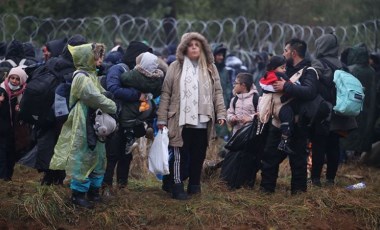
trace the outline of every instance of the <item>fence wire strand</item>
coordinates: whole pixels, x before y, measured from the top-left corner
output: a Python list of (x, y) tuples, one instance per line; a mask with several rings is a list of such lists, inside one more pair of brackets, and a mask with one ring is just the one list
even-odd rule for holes
[(74, 34), (82, 34), (90, 41), (104, 42), (109, 48), (113, 46), (115, 41), (119, 40), (125, 45), (134, 40), (148, 42), (155, 50), (161, 50), (172, 44), (177, 44), (183, 33), (193, 31), (200, 32), (212, 43), (224, 43), (229, 51), (237, 55), (250, 65), (257, 52), (266, 51), (275, 54), (281, 54), (285, 41), (293, 37), (297, 37), (306, 41), (308, 45), (310, 54), (314, 53), (314, 43), (317, 38), (334, 30), (343, 49), (363, 41), (371, 51), (379, 51), (379, 41), (380, 33), (379, 29), (380, 19), (372, 20), (353, 25), (332, 27), (294, 25), (280, 22), (274, 23), (263, 21), (258, 21), (242, 17), (205, 21), (168, 18), (162, 19), (156, 19), (136, 17), (126, 14), (101, 17), (90, 17), (75, 19), (71, 18), (59, 19), (46, 18), (40, 19), (33, 16), (21, 17), (11, 14), (0, 15), (1, 40), (5, 42), (14, 39), (33, 42), (40, 45), (57, 38), (68, 37)]

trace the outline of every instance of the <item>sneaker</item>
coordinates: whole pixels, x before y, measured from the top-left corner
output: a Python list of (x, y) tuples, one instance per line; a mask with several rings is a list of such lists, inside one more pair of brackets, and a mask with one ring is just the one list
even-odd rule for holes
[(279, 144), (277, 149), (286, 153), (290, 155), (294, 154), (293, 150), (291, 148), (290, 150), (289, 144), (288, 146), (289, 140), (287, 139), (281, 139), (281, 142)]

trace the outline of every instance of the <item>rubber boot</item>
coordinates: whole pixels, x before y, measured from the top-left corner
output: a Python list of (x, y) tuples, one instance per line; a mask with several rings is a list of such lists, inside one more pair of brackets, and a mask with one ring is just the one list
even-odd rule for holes
[(94, 202), (98, 202), (98, 203), (102, 201), (102, 199), (100, 195), (100, 188), (90, 187), (88, 192), (87, 193), (87, 199), (90, 201)]
[(187, 189), (187, 193), (190, 195), (200, 194), (201, 192), (201, 186), (199, 185), (188, 185)]
[(77, 191), (76, 190), (72, 190), (72, 193), (71, 202), (75, 205), (89, 209), (93, 209), (94, 208), (94, 204), (88, 201), (85, 197), (86, 193)]
[(174, 185), (173, 183), (172, 190), (172, 197), (173, 199), (182, 200), (186, 200), (188, 199), (188, 195), (187, 194), (184, 190), (184, 186), (183, 183), (175, 183)]

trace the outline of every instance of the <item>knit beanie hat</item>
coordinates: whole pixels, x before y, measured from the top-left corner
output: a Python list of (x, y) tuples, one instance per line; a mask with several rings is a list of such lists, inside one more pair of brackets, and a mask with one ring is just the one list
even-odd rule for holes
[(272, 57), (267, 65), (267, 71), (275, 70), (276, 68), (281, 66), (285, 64), (286, 64), (286, 60), (284, 56), (280, 55), (277, 55)]
[(135, 67), (136, 63), (136, 57), (142, 53), (144, 52), (148, 52), (152, 53), (153, 51), (153, 49), (144, 43), (142, 42), (135, 41), (131, 41), (126, 50), (124, 54), (123, 61), (126, 65), (127, 64), (130, 69), (132, 69)]
[(20, 78), (20, 85), (24, 85), (26, 83), (28, 76), (22, 67), (18, 66), (19, 67), (15, 67), (11, 69), (8, 75), (8, 76), (15, 75), (19, 76)]

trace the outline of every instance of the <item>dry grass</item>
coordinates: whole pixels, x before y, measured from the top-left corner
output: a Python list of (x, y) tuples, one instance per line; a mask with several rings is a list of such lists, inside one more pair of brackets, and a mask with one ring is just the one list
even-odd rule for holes
[[(217, 173), (204, 178), (202, 188), (202, 194), (194, 196), (188, 201), (179, 201), (171, 199), (169, 195), (160, 189), (160, 182), (153, 176), (146, 171), (146, 153), (140, 150), (134, 156), (135, 164), (131, 170), (135, 171), (127, 189), (115, 191), (114, 195), (106, 199), (93, 210), (87, 210), (73, 207), (69, 201), (70, 191), (68, 187), (41, 187), (38, 182), (40, 176), (33, 170), (17, 165), (13, 182), (0, 182), (0, 229), (152, 229), (380, 229), (380, 169), (371, 168), (354, 164), (344, 165), (339, 169), (336, 187), (324, 188), (310, 187), (307, 193), (296, 196), (291, 196), (289, 190), (290, 173), (286, 162), (282, 165), (276, 194), (270, 195), (265, 195), (258, 192), (257, 185), (254, 190), (244, 189), (230, 191), (218, 179)], [(343, 176), (347, 174), (363, 176), (367, 186), (364, 190), (348, 191), (343, 187), (359, 182), (355, 179)]]

